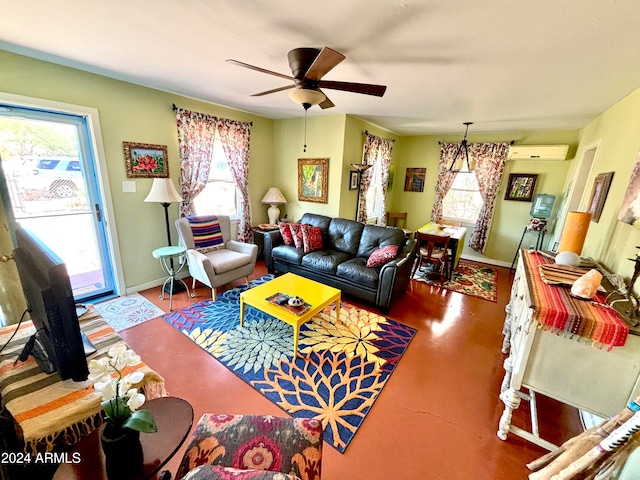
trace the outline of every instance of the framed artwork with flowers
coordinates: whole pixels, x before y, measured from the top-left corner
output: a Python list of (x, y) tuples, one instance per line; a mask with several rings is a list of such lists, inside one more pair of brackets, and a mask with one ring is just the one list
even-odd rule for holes
[(169, 178), (169, 173), (167, 151), (167, 147), (163, 145), (159, 145), (127, 142), (123, 142), (127, 178)]

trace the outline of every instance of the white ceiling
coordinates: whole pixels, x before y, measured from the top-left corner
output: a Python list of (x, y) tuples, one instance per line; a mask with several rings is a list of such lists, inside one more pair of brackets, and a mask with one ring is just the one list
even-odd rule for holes
[(325, 111), (313, 106), (308, 115), (352, 114), (399, 134), (463, 133), (463, 121), (475, 121), (469, 133), (478, 132), (580, 128), (640, 85), (640, 37), (637, 20), (640, 16), (640, 0), (326, 0), (318, 2), (301, 0), (1, 0), (0, 48), (166, 91), (173, 92), (278, 119), (303, 116), (303, 109), (288, 99), (286, 91), (256, 98), (249, 95), (286, 85), (288, 81), (226, 63), (231, 58), (290, 76), (286, 55), (291, 48), (329, 46), (347, 57), (323, 79), (388, 85), (383, 98), (324, 89), (336, 106)]

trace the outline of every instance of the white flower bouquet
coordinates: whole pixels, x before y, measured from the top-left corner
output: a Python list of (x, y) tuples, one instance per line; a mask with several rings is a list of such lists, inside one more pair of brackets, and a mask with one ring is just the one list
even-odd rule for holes
[(121, 343), (111, 347), (107, 357), (90, 360), (89, 365), (89, 379), (94, 382), (94, 388), (102, 394), (102, 407), (105, 413), (107, 423), (113, 427), (120, 429), (127, 428), (141, 432), (149, 433), (157, 431), (157, 427), (151, 411), (138, 409), (145, 403), (145, 396), (132, 386), (141, 382), (144, 377), (144, 373), (137, 371), (123, 376), (123, 372), (127, 366), (137, 365), (141, 362), (140, 357)]

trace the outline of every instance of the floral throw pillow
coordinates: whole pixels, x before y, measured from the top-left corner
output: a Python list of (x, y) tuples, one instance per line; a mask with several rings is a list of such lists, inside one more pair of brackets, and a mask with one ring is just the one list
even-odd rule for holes
[(289, 225), (295, 247), (298, 248), (303, 248), (303, 239), (302, 228), (301, 224), (297, 223), (290, 223)]
[(323, 249), (323, 245), (322, 232), (320, 228), (306, 224), (304, 224), (301, 226), (303, 238), (303, 244), (304, 252), (307, 253)]
[(367, 267), (377, 267), (381, 266), (395, 258), (397, 256), (399, 247), (398, 245), (387, 245), (389, 246), (382, 247), (375, 250), (369, 257), (366, 264)]
[(286, 222), (280, 222), (279, 225), (280, 232), (283, 239), (285, 245), (293, 245), (293, 238), (290, 227), (290, 223)]

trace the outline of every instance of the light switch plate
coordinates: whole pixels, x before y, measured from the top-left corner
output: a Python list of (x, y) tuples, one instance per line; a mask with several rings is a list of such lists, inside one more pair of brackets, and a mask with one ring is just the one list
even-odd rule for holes
[(122, 191), (126, 193), (135, 193), (136, 191), (136, 185), (135, 181), (122, 181)]

